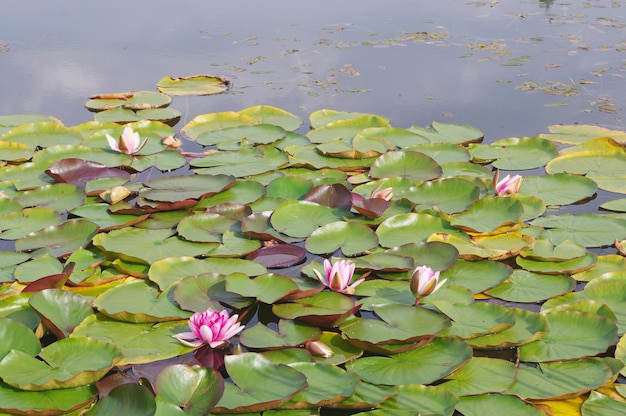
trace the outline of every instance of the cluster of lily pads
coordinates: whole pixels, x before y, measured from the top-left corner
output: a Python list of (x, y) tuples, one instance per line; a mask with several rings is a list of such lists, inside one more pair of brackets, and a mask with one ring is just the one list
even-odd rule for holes
[[(260, 105), (245, 109), (198, 115), (178, 131), (161, 120), (98, 120), (69, 127), (53, 117), (33, 115), (0, 116), (0, 235), (5, 249), (0, 254), (0, 411), (10, 414), (90, 414), (179, 415), (236, 414), (285, 416), (323, 414), (327, 408), (366, 415), (475, 415), (492, 414), (543, 415), (564, 407), (587, 416), (624, 414), (626, 390), (618, 379), (625, 374), (626, 344), (619, 339), (626, 329), (626, 197), (626, 133), (590, 126), (551, 126), (550, 133), (483, 144), (483, 133), (474, 127), (434, 122), (428, 127), (395, 128), (384, 116), (328, 110), (311, 112), (305, 132), (302, 118), (279, 108)], [(559, 207), (591, 201), (599, 191), (604, 195), (603, 212), (562, 213)], [(98, 97), (123, 105), (142, 93)], [(512, 174), (500, 181), (501, 170)]]

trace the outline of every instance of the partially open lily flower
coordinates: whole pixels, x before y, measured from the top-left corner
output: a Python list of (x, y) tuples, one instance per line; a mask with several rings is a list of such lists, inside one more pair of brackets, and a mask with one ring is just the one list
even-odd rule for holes
[(509, 195), (518, 193), (522, 183), (523, 178), (519, 175), (512, 176), (508, 175), (503, 178), (503, 179), (498, 181), (495, 185), (496, 190), (496, 194), (500, 196), (505, 195)]
[(421, 266), (416, 268), (411, 278), (410, 286), (411, 291), (416, 298), (415, 306), (419, 303), (420, 298), (431, 294), (440, 288), (445, 283), (447, 279), (445, 279), (439, 282), (440, 271), (433, 271), (429, 266)]
[(313, 270), (319, 281), (330, 289), (337, 292), (348, 294), (353, 294), (356, 287), (366, 279), (363, 277), (350, 285), (355, 269), (355, 265), (353, 262), (345, 260), (340, 260), (332, 264), (327, 258), (324, 262), (325, 276), (322, 276), (317, 270)]
[(172, 336), (184, 345), (192, 347), (198, 347), (204, 344), (208, 344), (212, 348), (221, 348), (229, 344), (229, 339), (236, 335), (245, 328), (238, 321), (238, 315), (229, 316), (228, 312), (224, 310), (217, 312), (210, 308), (201, 313), (197, 312), (190, 317), (188, 324), (192, 332), (184, 332)]
[(112, 150), (130, 155), (136, 154), (139, 151), (146, 145), (147, 138), (142, 141), (138, 132), (134, 132), (130, 126), (126, 126), (123, 130), (122, 134), (118, 140), (114, 139), (113, 137), (106, 133), (106, 137), (110, 147)]

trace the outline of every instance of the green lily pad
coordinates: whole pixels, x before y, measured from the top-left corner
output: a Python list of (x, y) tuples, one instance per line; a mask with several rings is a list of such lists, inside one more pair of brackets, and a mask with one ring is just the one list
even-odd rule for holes
[(341, 368), (328, 364), (305, 362), (294, 363), (289, 365), (292, 368), (305, 375), (307, 386), (288, 401), (281, 407), (295, 409), (312, 407), (327, 406), (331, 405), (353, 395), (360, 380), (357, 375), (351, 372), (347, 372)]
[(211, 243), (222, 243), (222, 234), (230, 229), (233, 225), (238, 223), (237, 221), (228, 219), (218, 214), (210, 213), (198, 213), (181, 219), (177, 227), (178, 234), (189, 241)]
[(511, 395), (495, 394), (482, 394), (478, 395), (460, 397), (459, 402), (456, 407), (464, 416), (480, 416), (486, 414), (496, 414), (501, 412), (508, 414), (519, 416), (544, 416), (546, 412), (517, 397)]
[(588, 269), (593, 266), (596, 260), (596, 255), (591, 252), (587, 252), (585, 256), (575, 258), (571, 260), (555, 261), (537, 260), (518, 256), (516, 259), (516, 263), (521, 267), (528, 271), (549, 274), (556, 274), (577, 273)]
[(463, 342), (452, 338), (435, 338), (433, 341), (413, 350), (392, 355), (388, 357), (382, 356), (363, 357), (346, 364), (347, 369), (355, 372), (365, 381), (377, 384), (395, 385), (412, 384), (427, 384), (446, 376), (454, 371), (466, 362), (471, 356), (471, 348)]
[(402, 177), (418, 181), (424, 181), (438, 178), (442, 173), (441, 167), (431, 158), (422, 153), (407, 151), (397, 151), (395, 152), (389, 152), (377, 158), (372, 164), (370, 169), (369, 176), (374, 179), (394, 177)]
[(589, 396), (584, 402), (581, 407), (582, 414), (586, 416), (619, 416), (626, 412), (626, 404), (622, 401), (611, 398), (596, 391), (592, 391)]
[(156, 379), (156, 415), (164, 416), (174, 415), (205, 416), (218, 402), (223, 394), (224, 384), (222, 376), (216, 370), (194, 366), (180, 364), (176, 364), (167, 367), (160, 372)]
[(290, 236), (303, 238), (308, 236), (319, 227), (334, 222), (341, 220), (348, 212), (343, 210), (322, 205), (308, 201), (287, 201), (276, 208), (270, 217), (270, 221), (275, 230), (279, 232)]
[(91, 301), (81, 295), (64, 290), (54, 289), (47, 289), (35, 293), (30, 297), (29, 302), (30, 306), (39, 314), (47, 328), (59, 338), (65, 338), (69, 336), (75, 327), (87, 317), (93, 313)]
[(328, 142), (335, 139), (352, 139), (358, 133), (364, 129), (372, 127), (391, 127), (387, 120), (379, 116), (373, 115), (362, 115), (352, 118), (337, 120), (316, 128), (308, 133), (307, 136), (311, 142), (318, 144)]
[(31, 256), (36, 257), (48, 254), (55, 257), (58, 257), (72, 252), (80, 247), (85, 247), (91, 240), (98, 230), (98, 226), (90, 221), (76, 219), (74, 220), (68, 220), (58, 225), (52, 225), (29, 234), (15, 241), (16, 250), (21, 251), (34, 251)]
[(76, 337), (59, 340), (42, 349), (38, 355), (42, 360), (36, 358), (24, 351), (13, 349), (0, 361), (0, 377), (5, 383), (22, 390), (36, 391), (84, 386), (98, 380), (108, 372), (121, 357), (121, 351), (115, 346), (107, 342), (89, 338)]
[(541, 314), (517, 308), (511, 308), (515, 318), (515, 322), (513, 326), (496, 333), (488, 334), (467, 340), (467, 343), (476, 348), (504, 348), (522, 345), (531, 342), (544, 336), (548, 333), (549, 327), (546, 318)]
[(403, 148), (405, 150), (416, 151), (425, 154), (433, 159), (440, 165), (452, 163), (467, 162), (470, 160), (470, 155), (466, 148), (459, 144), (445, 143), (424, 143)]
[[(238, 309), (243, 308), (253, 303), (254, 299), (250, 297), (245, 297), (233, 292), (226, 290), (226, 276), (222, 274), (212, 273), (205, 273), (184, 278), (177, 284), (174, 293), (174, 299), (183, 309), (195, 312), (202, 312), (209, 308), (216, 310), (222, 309), (222, 304), (226, 304)], [(234, 276), (240, 275), (242, 273), (233, 273)], [(235, 276), (232, 280), (238, 279)]]
[(245, 329), (240, 335), (240, 342), (248, 348), (259, 349), (274, 349), (299, 346), (317, 338), (322, 334), (319, 328), (289, 320), (279, 320), (277, 330), (271, 328), (260, 323)]
[(426, 128), (415, 126), (411, 126), (408, 130), (427, 138), (429, 140), (434, 143), (442, 143), (465, 144), (469, 143), (480, 142), (483, 140), (484, 136), (483, 132), (471, 126), (436, 122), (432, 122), (430, 127)]
[(321, 292), (313, 296), (295, 300), (289, 303), (274, 304), (271, 311), (277, 316), (284, 319), (299, 319), (309, 324), (327, 327), (339, 325), (346, 317), (359, 308), (354, 303), (350, 297), (334, 292)]
[(523, 361), (537, 362), (561, 360), (596, 355), (605, 351), (617, 341), (618, 330), (615, 319), (608, 318), (594, 313), (581, 312), (574, 310), (568, 310), (564, 308), (552, 308), (542, 312), (550, 327), (550, 332), (545, 336), (533, 342), (520, 346), (520, 356)]
[(209, 95), (218, 94), (226, 91), (231, 87), (232, 82), (224, 77), (213, 75), (195, 75), (184, 77), (175, 77), (167, 76), (162, 78), (157, 84), (157, 89), (163, 93), (170, 95)]
[[(84, 319), (81, 323), (72, 333), (70, 338), (87, 336), (112, 343), (122, 352), (122, 359), (116, 364), (119, 366), (152, 362), (183, 355), (194, 349), (184, 346), (171, 336), (180, 333), (189, 331), (187, 320), (156, 323), (132, 323), (115, 320), (100, 314), (93, 314)], [(68, 360), (72, 355), (68, 353)]]
[[(327, 109), (320, 109), (312, 112), (309, 116), (310, 123), (313, 128), (318, 128), (336, 121), (343, 120), (347, 120), (363, 116), (377, 116), (373, 114), (354, 112), (349, 112), (339, 111)], [(388, 122), (388, 119), (378, 116), (382, 119)]]
[(478, 199), (480, 195), (480, 189), (470, 182), (460, 178), (448, 178), (425, 182), (419, 186), (410, 188), (407, 190), (398, 194), (398, 197), (406, 198), (412, 202), (423, 207), (436, 207), (447, 213), (456, 213), (467, 210), (472, 203)]
[(61, 222), (61, 218), (58, 212), (52, 209), (53, 208), (27, 208), (22, 210), (11, 212), (0, 216), (0, 229), (5, 231), (0, 232), (0, 238), (4, 240), (13, 240), (21, 238), (32, 232), (37, 231), (48, 226), (57, 225)]
[(597, 189), (596, 183), (592, 180), (583, 176), (566, 173), (557, 173), (553, 174), (540, 176), (525, 176), (520, 189), (520, 194), (536, 196), (541, 198), (547, 205), (565, 205), (577, 202), (593, 196)]
[(465, 396), (489, 393), (505, 392), (515, 379), (516, 373), (516, 368), (514, 363), (500, 359), (484, 357), (473, 357), (454, 373), (445, 378), (444, 388), (459, 396)]
[(581, 272), (575, 273), (572, 277), (578, 281), (583, 281), (588, 282), (607, 273), (622, 271), (626, 269), (626, 258), (623, 256), (612, 254), (607, 255), (597, 256), (597, 262), (590, 268)]
[(35, 147), (46, 147), (59, 144), (68, 144), (77, 145), (81, 143), (83, 139), (82, 135), (59, 123), (52, 123), (45, 121), (41, 121), (21, 125), (13, 128), (0, 136), (0, 141), (19, 143)]
[(499, 262), (487, 260), (467, 261), (459, 258), (452, 267), (442, 272), (439, 279), (447, 279), (447, 285), (456, 285), (469, 288), (474, 293), (479, 293), (497, 285), (506, 279), (511, 275), (512, 271), (511, 267)]
[(593, 125), (553, 125), (548, 127), (549, 133), (540, 135), (540, 137), (566, 144), (580, 144), (595, 138), (604, 137), (610, 137), (621, 142), (626, 141), (626, 134), (622, 131), (609, 129)]
[(239, 113), (250, 117), (262, 123), (271, 124), (277, 126), (279, 126), (288, 131), (296, 130), (303, 122), (301, 118), (293, 114), (282, 109), (267, 105), (256, 105), (239, 111)]
[(219, 174), (230, 175), (237, 177), (243, 177), (265, 173), (281, 167), (287, 164), (288, 158), (283, 152), (272, 146), (268, 145), (234, 151), (225, 151), (207, 154), (206, 156), (192, 160), (190, 164), (196, 173), (215, 175)]
[(488, 295), (512, 302), (539, 302), (558, 295), (574, 290), (577, 282), (568, 275), (548, 275), (516, 269), (507, 279), (507, 280), (484, 292)]
[(254, 145), (263, 144), (271, 144), (286, 137), (287, 133), (282, 127), (269, 124), (255, 124), (253, 125), (247, 125), (228, 127), (218, 130), (202, 133), (197, 136), (196, 142), (204, 146), (215, 146), (221, 150), (236, 150), (240, 148), (242, 143), (246, 143)]
[(385, 305), (376, 305), (372, 308), (380, 320), (367, 318), (351, 317), (341, 324), (340, 329), (344, 337), (357, 346), (368, 349), (374, 348), (379, 344), (397, 344), (414, 342), (418, 343), (424, 340), (428, 340), (450, 326), (450, 320), (445, 316), (423, 308), (418, 308), (411, 305), (387, 304)]
[(626, 219), (613, 218), (605, 215), (591, 214), (564, 214), (562, 215), (553, 215), (547, 216), (533, 220), (530, 224), (546, 228), (544, 236), (551, 240), (555, 244), (559, 244), (567, 239), (586, 247), (597, 247), (611, 244), (617, 239), (623, 238), (626, 233)]
[(187, 255), (198, 255), (205, 254), (211, 250), (214, 246), (208, 244), (191, 242), (185, 241), (178, 237), (172, 235), (172, 231), (168, 229), (162, 230), (147, 230), (135, 228), (126, 228), (118, 230), (114, 230), (106, 234), (102, 233), (97, 235), (93, 238), (93, 244), (102, 250), (123, 260), (133, 262), (151, 264), (158, 260), (173, 257)]
[(0, 382), (0, 410), (12, 414), (33, 414), (58, 415), (67, 414), (84, 406), (93, 400), (98, 393), (95, 384), (73, 388), (63, 389), (56, 389), (41, 391), (31, 391), (19, 390)]
[(547, 173), (551, 174), (564, 172), (583, 175), (592, 172), (603, 172), (624, 171), (626, 168), (626, 153), (623, 149), (605, 150), (590, 150), (566, 154), (552, 159), (545, 167)]
[(537, 367), (525, 365), (519, 366), (516, 380), (505, 393), (515, 395), (523, 399), (544, 399), (557, 398), (572, 394), (578, 395), (596, 388), (610, 381), (613, 376), (613, 370), (599, 358), (587, 358), (573, 361), (560, 361), (538, 364)]
[(167, 176), (154, 179), (144, 183), (149, 189), (140, 193), (144, 198), (156, 201), (172, 202), (181, 201), (188, 199), (198, 199), (215, 194), (231, 186), (234, 182), (234, 177), (226, 175), (182, 175), (180, 176)]
[(443, 332), (441, 336), (448, 336), (457, 337), (463, 339), (469, 339), (488, 334), (500, 332), (514, 325), (515, 321), (514, 313), (509, 309), (499, 305), (482, 303), (472, 303), (468, 305), (456, 304), (444, 301), (435, 301), (433, 303), (440, 311), (451, 319), (452, 325)]
[(99, 94), (91, 97), (84, 105), (91, 111), (100, 111), (113, 108), (122, 107), (134, 110), (139, 110), (151, 108), (158, 108), (165, 107), (171, 103), (172, 98), (164, 94), (152, 91), (130, 91), (121, 93)]
[(558, 148), (549, 140), (538, 137), (525, 137), (521, 138), (511, 138), (499, 140), (487, 145), (478, 144), (468, 146), (473, 159), (481, 161), (490, 161), (493, 166), (499, 169), (508, 170), (524, 170), (542, 167), (558, 154)]
[[(294, 369), (282, 364), (274, 364), (260, 354), (252, 353), (245, 353), (237, 355), (229, 355), (224, 358), (226, 369), (234, 384), (225, 382), (224, 394), (212, 411), (241, 413), (248, 411), (260, 411), (274, 408), (285, 402), (307, 386), (305, 375)], [(269, 384), (267, 380), (274, 380)]]
[(228, 276), (226, 280), (226, 290), (240, 295), (246, 297), (254, 297), (260, 301), (268, 304), (272, 304), (277, 301), (284, 298), (290, 294), (298, 290), (298, 286), (289, 277), (277, 274), (264, 274), (253, 279), (242, 273), (233, 273)]
[(428, 242), (441, 242), (453, 245), (459, 251), (459, 258), (467, 260), (477, 260), (481, 259), (500, 260), (508, 258), (516, 255), (535, 241), (532, 237), (515, 232), (510, 232), (499, 234), (478, 236), (471, 238), (465, 235), (442, 233), (444, 232), (438, 232), (433, 234), (428, 238)]
[(102, 231), (107, 231), (131, 226), (140, 222), (148, 218), (148, 215), (146, 214), (140, 216), (131, 214), (115, 214), (110, 212), (110, 205), (106, 203), (100, 203), (98, 204), (86, 204), (71, 210), (71, 214), (85, 219), (97, 224)]
[(33, 332), (27, 327), (18, 321), (3, 317), (0, 320), (0, 335), (4, 341), (0, 350), (0, 361), (12, 350), (18, 350), (26, 353), (31, 356), (36, 356), (41, 350), (41, 345), (39, 340)]
[(328, 357), (323, 357), (313, 354), (311, 354), (312, 359), (316, 362), (328, 364), (338, 365), (357, 358), (363, 354), (363, 349), (357, 347), (343, 338), (340, 333), (324, 331), (317, 341), (325, 344), (332, 352), (332, 356)]
[(26, 144), (4, 141), (0, 141), (0, 150), (2, 153), (1, 160), (5, 161), (18, 162), (23, 162), (31, 158), (33, 155), (35, 147)]
[(258, 124), (258, 120), (246, 115), (231, 111), (224, 112), (203, 114), (195, 117), (182, 128), (180, 131), (193, 140), (196, 140), (201, 134), (220, 130), (225, 128), (242, 126), (247, 125), (253, 125)]
[(500, 227), (512, 224), (517, 223), (523, 213), (523, 208), (520, 202), (512, 198), (494, 197), (486, 197), (471, 204), (469, 208), (465, 211), (451, 216), (450, 225), (466, 230), (480, 232), (493, 232)]
[(414, 242), (425, 242), (433, 233), (440, 232), (452, 231), (453, 229), (448, 222), (438, 217), (422, 213), (408, 213), (395, 215), (387, 219), (380, 224), (376, 231), (381, 246), (386, 247), (393, 247)]
[(177, 320), (188, 318), (192, 313), (181, 310), (172, 298), (174, 288), (172, 286), (159, 295), (156, 285), (142, 280), (138, 280), (121, 284), (105, 292), (96, 298), (93, 304), (101, 313), (121, 321), (137, 323), (158, 322)]
[(355, 223), (337, 222), (333, 222), (324, 225), (314, 230), (306, 240), (305, 247), (308, 251), (315, 254), (332, 253), (341, 248), (343, 254), (349, 256), (361, 253), (378, 246), (378, 238), (375, 232), (365, 225)]
[(29, 283), (51, 275), (61, 273), (63, 270), (63, 266), (58, 259), (47, 254), (45, 255), (21, 264), (16, 267), (13, 274), (15, 279), (21, 283)]
[(61, 183), (60, 184), (45, 185), (33, 190), (25, 191), (15, 197), (14, 200), (24, 207), (47, 207), (53, 209), (58, 212), (63, 213), (79, 206), (84, 202), (85, 195), (83, 190), (73, 185)]
[(127, 412), (137, 416), (151, 416), (155, 414), (156, 409), (156, 405), (153, 393), (145, 386), (139, 384), (129, 383), (125, 383), (117, 386), (110, 391), (109, 394), (99, 399), (98, 401), (86, 414), (90, 416), (103, 416), (115, 414), (123, 414)]
[(369, 414), (387, 415), (392, 416), (409, 416), (417, 414), (426, 414), (452, 416), (455, 406), (458, 402), (458, 398), (444, 387), (440, 386), (425, 386), (417, 384), (399, 385), (397, 394), (384, 401), (379, 407), (379, 413), (369, 412), (361, 413), (362, 415)]

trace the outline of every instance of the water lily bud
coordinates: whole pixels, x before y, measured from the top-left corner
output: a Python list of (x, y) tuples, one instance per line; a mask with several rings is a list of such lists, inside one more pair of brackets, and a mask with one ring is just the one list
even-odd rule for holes
[(439, 279), (440, 271), (434, 271), (429, 267), (425, 266), (421, 266), (416, 268), (411, 278), (410, 284), (410, 288), (414, 296), (418, 299), (424, 296), (428, 296), (437, 290), (445, 283), (446, 279), (440, 282)]
[(512, 176), (508, 175), (501, 180), (500, 180), (495, 184), (496, 194), (499, 196), (517, 194), (521, 186), (523, 180), (522, 176), (518, 175)]
[(306, 344), (306, 347), (312, 355), (325, 358), (330, 358), (335, 354), (330, 347), (324, 343), (320, 341), (313, 341)]

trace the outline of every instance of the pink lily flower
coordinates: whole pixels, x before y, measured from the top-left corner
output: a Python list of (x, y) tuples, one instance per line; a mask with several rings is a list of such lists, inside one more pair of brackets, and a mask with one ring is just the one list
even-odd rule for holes
[(350, 285), (355, 269), (355, 265), (353, 262), (345, 260), (340, 260), (332, 264), (327, 258), (324, 262), (325, 276), (322, 276), (316, 269), (312, 270), (320, 282), (330, 289), (337, 292), (348, 294), (353, 294), (356, 287), (366, 279), (362, 278)]
[(238, 314), (229, 317), (228, 312), (224, 310), (217, 312), (210, 308), (201, 313), (197, 312), (190, 317), (188, 324), (192, 332), (184, 332), (172, 336), (184, 345), (192, 347), (198, 347), (204, 344), (208, 344), (212, 348), (220, 348), (226, 346), (229, 342), (228, 340), (243, 330), (244, 326), (237, 322)]
[(110, 147), (112, 150), (130, 155), (134, 154), (141, 150), (146, 144), (147, 138), (142, 142), (140, 136), (138, 132), (134, 132), (130, 126), (126, 126), (123, 130), (122, 134), (118, 140), (114, 139), (113, 137), (106, 133), (106, 137)]
[(416, 268), (411, 278), (410, 285), (411, 290), (416, 299), (415, 305), (418, 304), (421, 297), (430, 295), (441, 287), (445, 283), (447, 279), (445, 279), (439, 282), (440, 271), (433, 271), (429, 266), (421, 266)]
[(497, 182), (495, 186), (496, 194), (500, 196), (505, 195), (509, 195), (518, 193), (522, 183), (523, 178), (519, 175), (512, 176), (508, 175), (501, 180)]

